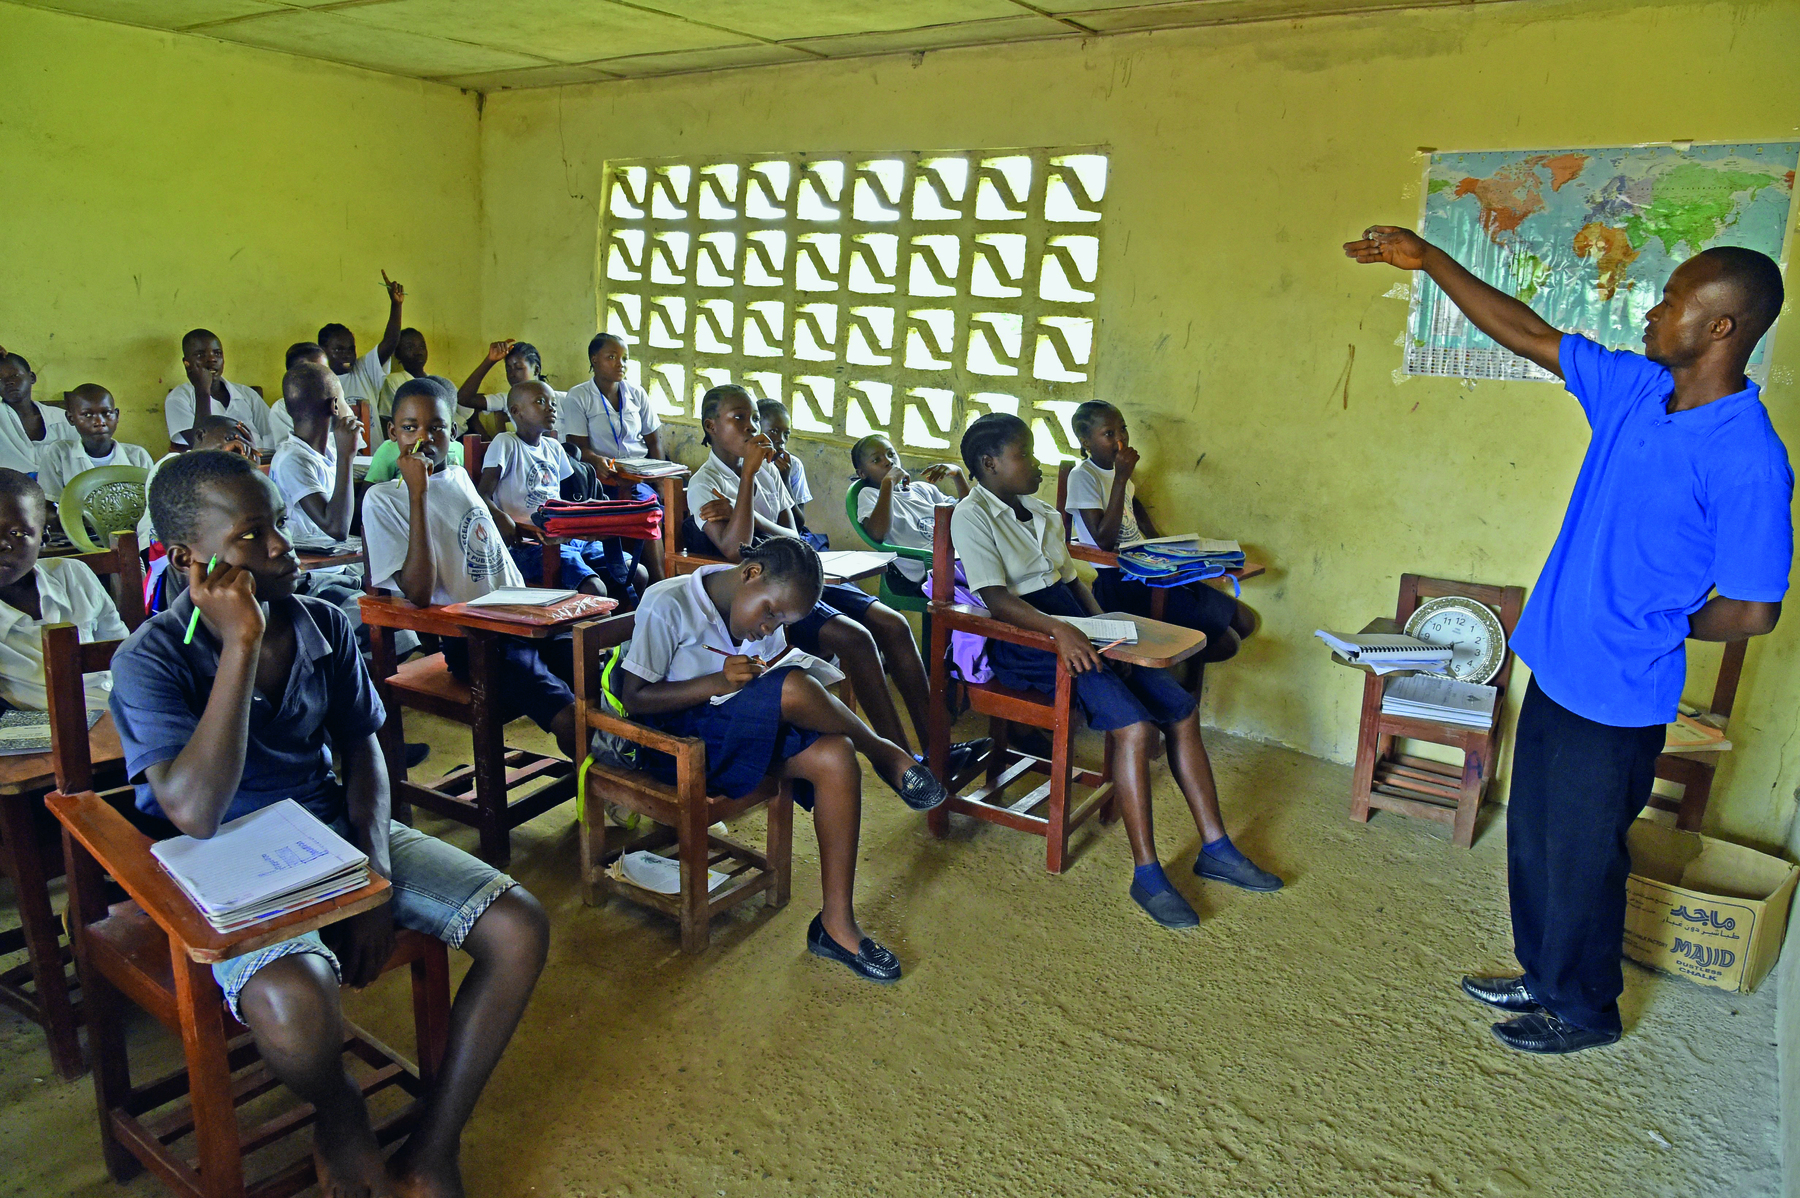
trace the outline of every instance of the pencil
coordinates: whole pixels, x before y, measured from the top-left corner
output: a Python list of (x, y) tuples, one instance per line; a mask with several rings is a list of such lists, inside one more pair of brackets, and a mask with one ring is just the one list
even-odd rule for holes
[[(200, 619), (200, 610), (196, 604), (189, 621), (184, 638), (184, 644), (191, 644)], [(211, 557), (207, 569), (208, 575), (218, 562), (216, 554)]]
[(1120, 638), (1099, 648), (1097, 652), (1102, 654), (1126, 642), (1127, 638)]
[(775, 665), (793, 650), (794, 646), (790, 644), (786, 647), (772, 659), (765, 664), (765, 669), (771, 668)]
[(720, 655), (728, 658), (736, 655), (724, 650), (720, 649), (710, 645), (704, 645), (705, 648)]

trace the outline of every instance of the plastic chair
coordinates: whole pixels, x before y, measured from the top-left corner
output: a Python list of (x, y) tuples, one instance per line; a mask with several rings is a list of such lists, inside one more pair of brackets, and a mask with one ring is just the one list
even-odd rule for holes
[(148, 470), (142, 467), (114, 465), (84, 471), (71, 478), (64, 488), (57, 506), (62, 526), (71, 543), (86, 553), (106, 552), (106, 547), (89, 536), (88, 527), (92, 526), (104, 541), (114, 532), (135, 531), (146, 510)]
[[(849, 488), (846, 498), (846, 512), (848, 523), (860, 538), (874, 550), (894, 553), (898, 556), (930, 565), (933, 560), (931, 550), (903, 546), (876, 539), (865, 530), (858, 514), (859, 496), (863, 489), (869, 485), (866, 479), (858, 479)], [(915, 612), (923, 614), (929, 610), (929, 598), (896, 593), (891, 589), (885, 572), (879, 582), (879, 601), (898, 610)], [(924, 637), (929, 641), (928, 627)]]

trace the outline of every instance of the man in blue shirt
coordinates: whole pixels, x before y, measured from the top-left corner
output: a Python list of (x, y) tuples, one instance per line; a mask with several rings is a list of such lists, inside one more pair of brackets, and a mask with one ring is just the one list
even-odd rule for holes
[(1771, 632), (1779, 616), (1792, 558), (1792, 471), (1745, 364), (1784, 303), (1780, 270), (1767, 256), (1738, 246), (1708, 249), (1679, 266), (1646, 319), (1643, 354), (1607, 350), (1583, 336), (1558, 332), (1524, 304), (1479, 280), (1439, 249), (1405, 229), (1374, 225), (1344, 250), (1354, 260), (1425, 271), (1478, 328), (1501, 345), (1557, 374), (1582, 404), (1593, 433), (1561, 529), (1512, 639), (1513, 648), (1534, 673), (1519, 716), (1507, 823), (1509, 882), (1518, 977), (1463, 978), (1463, 991), (1516, 1017), (1493, 1028), (1500, 1041), (1525, 1052), (1567, 1053), (1618, 1040), (1628, 829), (1649, 796), (1666, 724), (1675, 718), (1685, 676), (1684, 640), (1734, 641)]

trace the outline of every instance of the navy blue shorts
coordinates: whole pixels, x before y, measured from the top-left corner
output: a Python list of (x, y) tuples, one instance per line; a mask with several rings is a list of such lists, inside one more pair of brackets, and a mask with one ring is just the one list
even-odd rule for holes
[[(594, 577), (596, 572), (584, 559), (583, 553), (588, 543), (577, 541), (561, 541), (559, 545), (561, 560), (557, 585), (565, 589), (578, 589), (587, 578)], [(543, 587), (543, 550), (540, 542), (522, 538), (508, 546), (512, 559), (524, 578), (528, 587)]]
[(1230, 628), (1239, 604), (1235, 598), (1204, 583), (1192, 583), (1181, 587), (1153, 588), (1115, 568), (1103, 568), (1098, 571), (1092, 592), (1106, 611), (1120, 611), (1147, 618), (1151, 616), (1152, 597), (1160, 590), (1166, 599), (1162, 621), (1205, 633), (1210, 642), (1219, 638)]
[[(675, 736), (700, 738), (706, 744), (707, 784), (710, 791), (735, 799), (753, 792), (778, 763), (803, 752), (820, 735), (782, 722), (780, 706), (783, 681), (793, 667), (778, 667), (749, 683), (723, 704), (704, 703), (674, 712), (639, 717), (645, 723)], [(647, 748), (640, 754), (644, 767), (664, 782), (674, 783), (677, 772), (674, 757)], [(796, 779), (793, 786), (795, 801), (810, 811), (813, 798), (811, 783)]]
[[(1098, 731), (1109, 731), (1147, 721), (1162, 726), (1178, 723), (1194, 712), (1198, 702), (1167, 670), (1136, 666), (1125, 677), (1109, 662), (1103, 669), (1073, 675), (1074, 696), (1091, 727)], [(1055, 694), (1056, 658), (1052, 653), (996, 640), (987, 641), (988, 657), (997, 681), (1006, 686)], [(1022, 597), (1027, 603), (1046, 613), (1059, 616), (1082, 616), (1087, 614), (1066, 584), (1059, 583)]]
[[(499, 667), (494, 707), (503, 724), (527, 716), (544, 731), (549, 731), (556, 716), (575, 701), (568, 679), (572, 677), (573, 643), (568, 637), (536, 641), (502, 635), (497, 640)], [(469, 680), (468, 641), (459, 637), (442, 638), (445, 661), (453, 676), (466, 684)]]

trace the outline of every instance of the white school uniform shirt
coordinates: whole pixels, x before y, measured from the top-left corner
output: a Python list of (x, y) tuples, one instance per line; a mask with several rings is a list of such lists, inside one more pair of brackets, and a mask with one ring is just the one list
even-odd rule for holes
[(0, 466), (29, 474), (38, 473), (42, 453), (60, 441), (79, 441), (79, 434), (68, 420), (64, 410), (33, 402), (43, 418), (45, 429), (43, 441), (33, 441), (27, 436), (22, 420), (10, 405), (0, 402)]
[[(740, 484), (740, 476), (713, 451), (691, 477), (687, 490), (687, 501), (690, 514), (699, 522), (699, 510), (708, 502), (716, 498), (715, 489), (729, 502), (735, 502)], [(771, 521), (779, 521), (780, 514), (794, 507), (794, 500), (779, 472), (772, 462), (766, 461), (751, 481), (754, 488), (753, 511)]]
[(62, 491), (73, 477), (88, 470), (114, 465), (129, 465), (148, 469), (154, 463), (150, 455), (144, 448), (115, 440), (112, 451), (101, 458), (90, 457), (78, 438), (72, 441), (60, 440), (47, 445), (40, 451), (38, 480), (50, 502), (59, 503)]
[(586, 436), (594, 452), (604, 457), (617, 458), (645, 457), (648, 453), (646, 436), (661, 429), (661, 422), (644, 391), (625, 379), (618, 384), (621, 408), (616, 411), (591, 378), (573, 387), (560, 398), (560, 431), (565, 440), (571, 436)]
[(783, 626), (778, 626), (768, 637), (737, 642), (731, 637), (728, 624), (704, 589), (703, 578), (717, 571), (736, 568), (724, 564), (704, 567), (688, 575), (663, 580), (646, 589), (636, 611), (633, 635), (622, 667), (649, 682), (680, 681), (720, 673), (724, 660), (713, 648), (736, 654), (759, 656), (768, 661), (788, 647)]
[(1060, 582), (1071, 582), (1078, 576), (1067, 548), (1061, 519), (1054, 509), (1031, 495), (1020, 498), (1031, 519), (1021, 521), (1009, 504), (979, 483), (956, 505), (951, 524), (953, 546), (963, 565), (970, 590), (977, 593), (984, 587), (1000, 585), (1021, 596)]
[[(435, 576), (432, 604), (441, 605), (470, 601), (500, 587), (521, 587), (525, 584), (489, 511), (464, 468), (452, 465), (428, 477), (426, 497), (427, 529)], [(363, 538), (374, 586), (400, 592), (399, 576), (408, 552), (410, 499), (403, 476), (370, 487), (363, 502)]]
[(536, 445), (528, 444), (510, 430), (494, 436), (483, 459), (483, 469), (498, 468), (500, 475), (494, 501), (515, 523), (530, 524), (533, 516), (546, 501), (560, 497), (560, 482), (573, 473), (573, 464), (561, 443), (548, 435), (541, 435)]
[[(95, 573), (82, 562), (65, 558), (41, 559), (35, 566), (42, 620), (34, 620), (26, 613), (0, 601), (0, 698), (16, 709), (45, 710), (47, 706), (41, 629), (46, 625), (64, 622), (75, 624), (81, 643), (122, 639), (129, 635), (112, 597)], [(112, 691), (111, 671), (100, 671), (84, 675), (87, 704), (91, 710), (105, 707)]]
[[(1098, 543), (1081, 514), (1081, 509), (1095, 509), (1104, 512), (1109, 502), (1115, 478), (1114, 471), (1101, 469), (1091, 459), (1082, 459), (1069, 472), (1065, 501), (1066, 508), (1072, 515), (1072, 527), (1080, 543), (1098, 548)], [(1128, 478), (1125, 485), (1125, 498), (1120, 520), (1117, 548), (1122, 549), (1139, 543), (1144, 540), (1135, 515), (1135, 484)]]
[(321, 453), (296, 435), (290, 434), (276, 449), (270, 464), (269, 475), (287, 504), (288, 538), (299, 547), (333, 547), (341, 542), (316, 524), (300, 505), (301, 498), (319, 493), (329, 505), (336, 485), (336, 446), (328, 439), (325, 452)]
[(145, 483), (146, 505), (145, 511), (137, 527), (137, 534), (140, 550), (147, 550), (150, 544), (157, 539), (147, 500), (150, 486), (161, 466), (182, 455), (178, 453), (168, 453), (148, 467), (149, 472)]
[[(228, 400), (221, 410), (215, 398), (213, 406), (214, 414), (223, 415), (243, 423), (254, 434), (258, 449), (268, 449), (278, 444), (282, 434), (273, 434), (270, 421), (272, 408), (249, 386), (227, 381)], [(164, 414), (170, 441), (180, 444), (179, 435), (193, 427), (195, 416), (195, 398), (193, 385), (187, 381), (171, 389), (164, 401)], [(291, 432), (291, 423), (286, 431)]]
[(803, 505), (812, 501), (813, 496), (808, 483), (803, 463), (799, 457), (790, 455), (790, 466), (786, 480), (787, 487), (795, 505)]
[[(936, 506), (957, 503), (955, 499), (931, 483), (913, 481), (908, 490), (901, 490), (897, 484), (891, 493), (889, 530), (884, 540), (891, 544), (930, 550), (934, 547), (935, 513)], [(876, 507), (880, 493), (879, 485), (867, 485), (858, 493), (858, 521), (866, 521)], [(893, 563), (905, 577), (914, 582), (922, 582), (929, 570), (926, 563), (898, 556)]]

